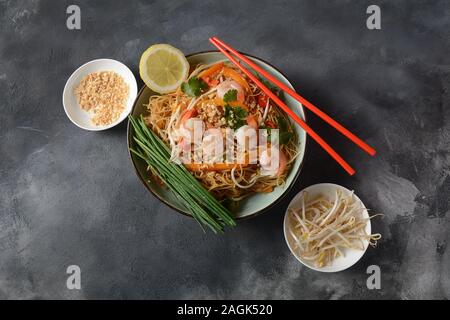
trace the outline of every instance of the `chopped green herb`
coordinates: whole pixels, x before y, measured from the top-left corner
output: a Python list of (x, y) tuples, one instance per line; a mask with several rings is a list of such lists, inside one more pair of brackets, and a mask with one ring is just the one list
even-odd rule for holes
[(281, 132), (282, 131), (288, 131), (289, 127), (287, 122), (285, 118), (281, 116), (278, 116), (277, 118), (278, 126)]
[(268, 81), (264, 78), (257, 74), (258, 79), (271, 91), (277, 95), (281, 100), (284, 100), (284, 92), (277, 87), (272, 84), (272, 83)]
[(293, 137), (293, 133), (291, 132), (281, 132), (279, 135), (279, 140), (280, 144), (285, 144), (289, 143), (289, 142)]
[(202, 80), (196, 77), (191, 77), (188, 81), (183, 83), (181, 86), (181, 90), (186, 94), (193, 97), (197, 97), (208, 87), (206, 83)]
[(224, 94), (223, 99), (224, 103), (236, 101), (237, 99), (237, 95), (238, 91), (236, 89), (232, 89), (230, 90)]
[(267, 142), (271, 142), (271, 135), (272, 131), (271, 133), (272, 128), (265, 126), (260, 126), (260, 129), (265, 130), (266, 130), (267, 138)]
[(267, 80), (259, 75), (258, 74), (258, 79), (269, 89), (273, 92), (277, 94), (280, 89), (272, 84), (272, 83)]
[(239, 107), (232, 107), (228, 105), (225, 105), (225, 110), (224, 115), (226, 122), (229, 127), (233, 129), (237, 129), (241, 127), (246, 124), (246, 121), (247, 113), (243, 108)]
[(270, 136), (271, 133), (271, 129), (273, 128), (266, 126), (261, 126), (260, 129), (263, 129), (267, 131)]
[(248, 114), (247, 113), (243, 108), (239, 107), (234, 107), (233, 110), (235, 115), (239, 118), (245, 119), (246, 118)]
[(280, 144), (287, 144), (294, 136), (293, 132), (290, 132), (289, 130), (289, 126), (285, 118), (281, 116), (279, 116), (277, 120), (278, 120), (279, 136), (279, 140)]

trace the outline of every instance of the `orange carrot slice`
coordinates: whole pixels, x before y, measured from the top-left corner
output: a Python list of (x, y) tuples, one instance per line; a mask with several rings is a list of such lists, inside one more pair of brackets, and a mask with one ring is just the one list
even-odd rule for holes
[(227, 67), (223, 67), (223, 75), (227, 77), (231, 78), (242, 86), (242, 87), (248, 91), (250, 91), (250, 89), (249, 85), (242, 75), (238, 72), (233, 69)]
[(250, 110), (249, 109), (246, 105), (237, 101), (233, 101), (225, 103), (222, 99), (218, 98), (215, 98), (214, 100), (214, 104), (218, 106), (222, 106), (222, 107), (226, 105), (226, 104), (232, 107), (240, 107), (246, 111)]
[(214, 65), (207, 69), (201, 72), (200, 72), (198, 76), (203, 79), (208, 77), (211, 78), (221, 71), (224, 66), (223, 62), (215, 64)]

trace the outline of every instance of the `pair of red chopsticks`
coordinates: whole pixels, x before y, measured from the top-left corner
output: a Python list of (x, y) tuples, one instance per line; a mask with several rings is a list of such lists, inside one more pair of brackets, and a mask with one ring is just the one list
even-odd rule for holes
[(237, 61), (231, 54), (236, 56), (267, 79), (317, 115), (341, 133), (352, 141), (371, 156), (375, 156), (376, 150), (367, 144), (340, 124), (311, 103), (261, 68), (249, 59), (235, 50), (231, 47), (220, 40), (216, 37), (213, 37), (208, 40), (215, 46), (235, 65), (245, 74), (271, 99), (296, 122), (326, 151), (351, 175), (355, 173), (354, 169), (326, 142), (295, 113), (275, 94), (262, 83), (256, 76)]

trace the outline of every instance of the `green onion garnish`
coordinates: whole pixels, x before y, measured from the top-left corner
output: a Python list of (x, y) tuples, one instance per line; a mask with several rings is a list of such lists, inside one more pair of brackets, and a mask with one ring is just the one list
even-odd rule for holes
[(235, 221), (228, 210), (204, 188), (198, 180), (183, 166), (170, 161), (170, 151), (167, 145), (151, 130), (146, 125), (142, 116), (138, 117), (134, 117), (130, 115), (129, 119), (132, 125), (134, 132), (133, 138), (137, 145), (137, 148), (130, 148), (131, 152), (146, 162), (154, 174), (156, 174), (175, 195), (201, 226), (207, 226), (216, 233), (223, 232), (226, 226), (232, 227), (236, 225)]

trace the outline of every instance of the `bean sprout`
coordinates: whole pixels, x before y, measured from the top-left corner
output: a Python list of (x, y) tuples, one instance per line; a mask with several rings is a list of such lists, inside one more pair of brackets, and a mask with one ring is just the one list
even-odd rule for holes
[(345, 249), (364, 250), (367, 243), (375, 247), (377, 241), (381, 238), (381, 234), (367, 234), (366, 229), (367, 221), (374, 216), (367, 218), (363, 217), (362, 213), (366, 210), (362, 205), (360, 201), (357, 201), (353, 194), (346, 196), (338, 189), (334, 195), (334, 200), (330, 200), (323, 196), (321, 196), (308, 202), (306, 193), (303, 194), (302, 201), (299, 208), (289, 208), (289, 212), (288, 217), (289, 221), (288, 230), (295, 244), (295, 250), (298, 250), (300, 257), (306, 260), (311, 261), (319, 268), (329, 265), (337, 258), (345, 255)]

